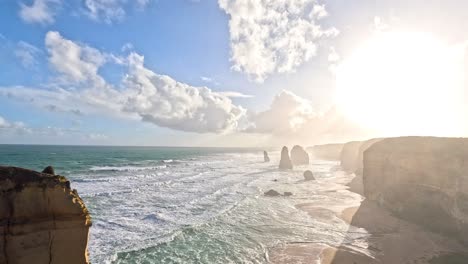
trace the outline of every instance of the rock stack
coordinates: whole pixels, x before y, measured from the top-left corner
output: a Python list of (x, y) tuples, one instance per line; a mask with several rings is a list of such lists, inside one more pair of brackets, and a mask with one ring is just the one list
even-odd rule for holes
[(43, 264), (83, 264), (88, 263), (87, 245), (89, 228), (91, 224), (90, 216), (86, 207), (76, 191), (70, 188), (70, 182), (63, 176), (55, 175), (52, 167), (45, 168), (45, 174), (21, 168), (0, 166), (0, 233), (2, 237), (0, 241), (0, 263), (7, 263), (24, 264), (28, 263)]
[(289, 156), (289, 152), (287, 147), (285, 145), (282, 149), (281, 153), (281, 157), (279, 167), (279, 169), (284, 170), (292, 169), (293, 167), (291, 160)]
[(310, 170), (306, 170), (303, 175), (304, 175), (304, 177), (306, 181), (315, 180), (315, 177), (314, 177), (312, 172)]
[(293, 165), (305, 165), (309, 164), (309, 157), (308, 153), (304, 150), (304, 148), (298, 145), (295, 145), (291, 150), (291, 160)]
[(263, 152), (264, 156), (264, 162), (269, 162), (270, 160), (270, 159), (267, 152), (265, 151)]

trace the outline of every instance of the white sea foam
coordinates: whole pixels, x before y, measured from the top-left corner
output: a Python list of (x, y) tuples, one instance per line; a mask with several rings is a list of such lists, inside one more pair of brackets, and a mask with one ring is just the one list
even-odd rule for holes
[[(162, 258), (167, 259), (166, 263), (185, 263), (189, 262), (210, 263), (257, 263), (266, 262), (266, 249), (280, 243), (303, 241), (319, 241), (330, 246), (348, 242), (346, 236), (349, 226), (335, 216), (343, 207), (358, 204), (361, 197), (346, 191), (343, 184), (349, 181), (349, 175), (334, 170), (338, 163), (315, 161), (311, 166), (317, 181), (305, 182), (302, 175), (303, 167), (296, 171), (283, 172), (277, 171), (278, 153), (270, 153), (272, 163), (263, 163), (263, 156), (259, 153), (212, 154), (201, 157), (191, 157), (186, 160), (167, 159), (165, 163), (171, 167), (148, 166), (152, 161), (132, 164), (92, 167), (89, 174), (74, 175), (73, 187), (78, 189), (90, 210), (94, 223), (91, 229), (89, 244), (90, 257), (93, 263), (150, 263)], [(314, 217), (294, 207), (299, 203), (316, 203), (318, 207), (328, 209)], [(294, 196), (273, 198), (263, 196), (263, 192), (270, 189), (293, 192)]]

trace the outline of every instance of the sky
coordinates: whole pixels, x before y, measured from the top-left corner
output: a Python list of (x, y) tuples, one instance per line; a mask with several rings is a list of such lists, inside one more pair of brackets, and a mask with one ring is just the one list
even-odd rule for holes
[(133, 0), (0, 0), (0, 138), (0, 144), (156, 145), (173, 146), (279, 146), (285, 144), (300, 144), (307, 145), (365, 139), (371, 137), (415, 135), (448, 136), (467, 136), (467, 88), (465, 82), (468, 35), (466, 31), (468, 3), (464, 1), (377, 0)]

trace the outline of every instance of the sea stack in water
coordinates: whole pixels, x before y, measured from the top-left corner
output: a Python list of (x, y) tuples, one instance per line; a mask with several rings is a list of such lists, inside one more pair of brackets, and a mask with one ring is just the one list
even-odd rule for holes
[(293, 165), (305, 165), (309, 164), (309, 156), (307, 152), (301, 146), (297, 145), (295, 145), (291, 150), (291, 160)]
[(48, 173), (41, 173), (21, 168), (0, 166), (0, 224), (2, 237), (0, 241), (0, 263), (7, 263), (24, 264), (28, 263), (43, 264), (82, 264), (89, 263), (87, 251), (88, 235), (91, 220), (87, 209), (75, 190), (71, 190), (69, 181), (65, 177)]
[(312, 172), (310, 170), (306, 170), (303, 175), (304, 175), (304, 177), (306, 181), (315, 180), (315, 179)]
[(291, 160), (289, 156), (289, 152), (287, 147), (285, 145), (282, 149), (281, 153), (281, 157), (279, 167), (279, 169), (284, 170), (291, 169), (293, 168)]
[(264, 156), (264, 162), (269, 162), (270, 160), (270, 159), (267, 152), (265, 151), (263, 152)]

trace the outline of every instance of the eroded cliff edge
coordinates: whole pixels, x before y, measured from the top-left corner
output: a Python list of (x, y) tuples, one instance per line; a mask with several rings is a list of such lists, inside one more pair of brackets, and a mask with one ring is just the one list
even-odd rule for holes
[(41, 173), (21, 168), (0, 166), (0, 232), (2, 236), (0, 240), (0, 263), (14, 264), (33, 263), (40, 264), (44, 263), (57, 264), (65, 263), (72, 264), (79, 264), (88, 263), (87, 245), (89, 228), (92, 223), (87, 209), (75, 190), (71, 190), (69, 181), (63, 176)]
[(466, 243), (468, 242), (468, 139), (456, 138), (410, 137), (390, 138), (374, 143), (364, 153), (364, 164), (363, 173), (364, 193), (367, 199), (375, 201), (381, 206), (385, 207), (400, 217), (427, 227), (432, 230), (443, 233), (451, 237), (456, 237)]

